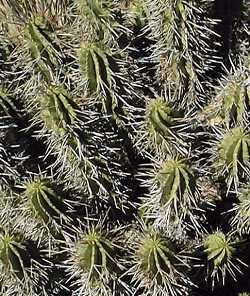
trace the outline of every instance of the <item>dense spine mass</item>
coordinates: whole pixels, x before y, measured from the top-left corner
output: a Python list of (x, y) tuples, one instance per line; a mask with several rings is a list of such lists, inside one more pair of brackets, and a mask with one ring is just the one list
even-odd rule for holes
[(250, 115), (249, 2), (239, 1), (229, 9), (230, 0), (113, 0), (0, 0), (0, 295), (13, 296), (206, 296), (214, 295), (246, 296), (250, 294), (249, 276), (250, 268), (249, 244), (250, 240)]

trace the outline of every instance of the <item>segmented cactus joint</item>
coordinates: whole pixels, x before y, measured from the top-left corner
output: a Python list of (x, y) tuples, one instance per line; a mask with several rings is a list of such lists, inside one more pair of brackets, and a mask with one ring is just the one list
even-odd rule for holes
[(146, 118), (150, 135), (155, 138), (156, 137), (159, 143), (162, 142), (162, 137), (166, 140), (167, 140), (173, 136), (173, 132), (171, 130), (172, 127), (178, 124), (178, 119), (180, 118), (181, 114), (169, 106), (167, 104), (163, 99), (160, 98), (158, 99), (153, 100), (148, 104), (146, 112)]
[(157, 176), (160, 185), (161, 191), (161, 197), (160, 202), (162, 206), (163, 206), (176, 199), (184, 200), (184, 195), (187, 191), (191, 191), (195, 184), (193, 175), (191, 170), (184, 160), (170, 159), (165, 162), (162, 166)]
[(162, 16), (162, 38), (163, 44), (167, 47), (174, 47), (178, 50), (181, 50), (186, 49), (187, 43), (187, 36), (186, 32), (185, 23), (187, 18), (186, 14), (186, 7), (182, 1), (170, 1), (170, 3), (168, 3), (168, 8), (163, 11)]
[(240, 127), (231, 129), (228, 133), (226, 133), (224, 137), (219, 144), (218, 150), (219, 156), (219, 164), (224, 167), (226, 167), (227, 174), (231, 174), (234, 176), (238, 175), (239, 177), (242, 172), (242, 167), (249, 168), (249, 161), (250, 157), (249, 153), (250, 143), (250, 135), (247, 131)]
[(242, 190), (238, 195), (239, 202), (234, 206), (234, 211), (235, 209), (234, 216), (231, 222), (232, 226), (236, 228), (234, 229), (241, 234), (248, 234), (250, 231), (250, 188), (245, 188), (247, 189)]
[(41, 116), (46, 128), (50, 129), (59, 134), (66, 131), (68, 126), (75, 122), (76, 114), (75, 105), (73, 101), (69, 96), (66, 90), (60, 87), (51, 87), (48, 91), (46, 95), (42, 96), (40, 99), (41, 111), (42, 115)]
[(239, 206), (241, 209), (241, 213), (242, 217), (244, 217), (248, 219), (250, 225), (250, 188), (249, 188), (243, 191), (238, 195), (239, 201), (240, 201)]
[(54, 69), (54, 67), (58, 65), (59, 61), (59, 48), (55, 43), (53, 39), (53, 32), (46, 22), (44, 18), (40, 17), (35, 17), (28, 22), (25, 27), (24, 30), (25, 37), (27, 41), (31, 56), (36, 62), (40, 71), (48, 81), (51, 78), (50, 71)]
[(106, 52), (101, 43), (82, 43), (81, 47), (79, 51), (79, 61), (81, 70), (83, 76), (86, 80), (88, 84), (88, 89), (90, 93), (93, 93), (110, 88), (112, 84), (111, 77), (111, 70), (109, 62), (109, 56)]
[(114, 258), (115, 252), (111, 239), (110, 241), (107, 237), (97, 230), (94, 229), (83, 236), (76, 246), (76, 253), (78, 264), (84, 273), (89, 273), (88, 277), (90, 281), (94, 284), (100, 280), (103, 274), (110, 273), (114, 272)]
[(231, 256), (232, 257), (234, 253), (234, 249), (231, 245), (229, 241), (226, 237), (222, 232), (216, 232), (216, 233), (208, 235), (204, 241), (204, 250), (207, 255), (207, 257), (208, 261), (212, 262), (213, 266), (215, 267), (219, 267), (231, 260)]
[(247, 110), (249, 110), (249, 98), (247, 98), (246, 93), (245, 85), (244, 84), (244, 79), (237, 81), (230, 81), (226, 87), (221, 94), (221, 95), (223, 99), (223, 114), (225, 119), (229, 124), (230, 120), (232, 120), (237, 123), (238, 122), (242, 122), (244, 118), (246, 115)]
[(110, 16), (110, 1), (108, 0), (79, 0), (79, 5), (80, 9), (85, 16), (87, 16), (88, 20), (93, 23), (98, 23), (99, 25), (103, 25), (103, 23), (107, 22)]
[(27, 183), (26, 187), (25, 194), (28, 198), (29, 205), (31, 210), (33, 211), (35, 216), (41, 219), (46, 223), (47, 223), (56, 217), (60, 217), (62, 214), (61, 204), (62, 200), (55, 192), (52, 187), (48, 181), (38, 179)]
[(0, 260), (6, 270), (10, 270), (9, 271), (14, 273), (17, 277), (21, 278), (23, 276), (24, 268), (24, 264), (22, 256), (24, 251), (24, 247), (21, 244), (21, 243), (16, 240), (15, 240), (14, 236), (10, 235), (7, 233), (5, 234), (0, 234)]
[(161, 285), (164, 280), (164, 274), (172, 275), (174, 267), (176, 260), (175, 255), (176, 251), (174, 247), (171, 242), (157, 234), (148, 234), (140, 241), (138, 249), (136, 253), (140, 263), (140, 267), (145, 275), (151, 279), (156, 279), (157, 283)]

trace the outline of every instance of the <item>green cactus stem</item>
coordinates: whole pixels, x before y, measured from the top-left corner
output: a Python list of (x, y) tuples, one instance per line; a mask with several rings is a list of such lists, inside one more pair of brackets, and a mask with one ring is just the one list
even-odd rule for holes
[(250, 135), (248, 131), (241, 127), (237, 127), (230, 130), (224, 135), (223, 139), (219, 142), (218, 147), (216, 168), (220, 176), (224, 176), (226, 178), (229, 190), (233, 182), (234, 188), (237, 189), (239, 184), (243, 177), (248, 175), (250, 165), (249, 161), (250, 157), (249, 153), (250, 143)]
[(78, 0), (78, 3), (79, 9), (83, 17), (87, 19), (87, 20), (90, 24), (91, 29), (92, 28), (99, 38), (99, 40), (103, 38), (104, 38), (105, 34), (111, 29), (111, 25), (113, 20), (112, 13), (112, 1), (108, 0)]
[(115, 230), (110, 230), (109, 233), (99, 225), (97, 226), (89, 225), (88, 229), (84, 232), (80, 231), (75, 242), (69, 245), (69, 253), (71, 254), (71, 258), (67, 261), (68, 271), (72, 276), (77, 277), (76, 283), (80, 288), (77, 290), (79, 295), (84, 295), (87, 291), (89, 294), (105, 296), (106, 295), (112, 295), (112, 290), (111, 286), (115, 287), (118, 278), (123, 267), (118, 260), (118, 255), (121, 248), (119, 234)]
[(187, 287), (185, 284), (185, 277), (182, 272), (188, 265), (185, 258), (180, 255), (174, 243), (170, 241), (170, 239), (152, 230), (148, 230), (136, 238), (136, 242), (133, 248), (134, 252), (132, 256), (133, 267), (130, 270), (136, 285), (140, 289), (144, 290), (145, 295), (180, 295), (178, 294), (187, 295)]
[(53, 35), (53, 31), (42, 17), (34, 17), (25, 25), (24, 32), (25, 38), (27, 39), (28, 47), (30, 51), (31, 58), (37, 63), (38, 68), (41, 72), (46, 80), (49, 81), (51, 80), (51, 72), (55, 67), (59, 65), (59, 61), (61, 57), (60, 49), (53, 39), (54, 39)]
[(82, 43), (79, 52), (79, 61), (83, 77), (87, 80), (89, 92), (92, 94), (96, 92), (100, 92), (101, 90), (105, 91), (105, 89), (110, 89), (112, 84), (111, 70), (108, 58), (109, 58), (109, 55), (103, 47), (101, 43)]
[(246, 188), (242, 190), (241, 191), (238, 195), (239, 202), (234, 206), (233, 211), (229, 211), (233, 213), (232, 221), (231, 219), (231, 224), (234, 230), (239, 233), (242, 234), (249, 234), (250, 232), (250, 188)]
[(129, 1), (128, 6), (126, 8), (128, 15), (128, 20), (129, 24), (133, 25), (137, 30), (140, 30), (146, 26), (148, 17), (148, 9), (146, 4), (145, 1), (139, 0), (138, 0)]
[(162, 207), (177, 198), (185, 201), (184, 195), (188, 192), (190, 192), (193, 187), (194, 183), (194, 176), (189, 166), (185, 162), (184, 160), (172, 159), (165, 162), (161, 168), (159, 172), (158, 177), (162, 191), (160, 203), (161, 203)]
[(165, 9), (162, 13), (162, 34), (163, 42), (166, 47), (170, 47), (168, 46), (174, 47), (179, 50), (183, 50), (187, 49), (187, 44), (186, 21), (186, 10), (187, 8), (183, 1), (181, 0), (178, 1), (170, 1), (168, 9)]
[(181, 152), (185, 152), (186, 144), (183, 139), (185, 138), (185, 127), (187, 127), (187, 123), (183, 116), (182, 112), (174, 109), (167, 104), (162, 97), (154, 100), (150, 101), (146, 109), (146, 114), (145, 118), (146, 120), (147, 132), (153, 144), (153, 148), (157, 151), (165, 151), (169, 153), (175, 149)]
[(85, 273), (87, 273), (89, 281), (93, 284), (97, 284), (98, 281), (100, 281), (102, 274), (114, 272), (115, 258), (115, 249), (113, 245), (112, 241), (110, 241), (106, 235), (94, 229), (88, 232), (76, 245), (76, 254), (80, 269)]
[(55, 192), (48, 181), (40, 179), (36, 179), (36, 180), (28, 182), (25, 189), (25, 195), (27, 198), (29, 207), (34, 216), (42, 220), (46, 224), (59, 217), (61, 218), (65, 217), (62, 211), (62, 199)]
[(23, 257), (24, 247), (21, 243), (21, 242), (15, 239), (13, 235), (10, 235), (7, 233), (3, 234), (0, 234), (0, 260), (2, 267), (0, 270), (3, 268), (7, 271), (12, 272), (19, 278), (23, 278), (25, 269), (24, 264)]
[(102, 42), (86, 42), (82, 43), (78, 53), (80, 69), (82, 74), (83, 79), (87, 82), (87, 92), (91, 95), (101, 95), (101, 99), (99, 103), (102, 107), (102, 110), (109, 115), (113, 114), (116, 119), (116, 114), (117, 112), (124, 115), (123, 105), (121, 101), (117, 96), (117, 92), (118, 86), (122, 88), (122, 83), (118, 76), (121, 75), (120, 70), (121, 70), (116, 60), (118, 58), (118, 54), (116, 57), (111, 54), (108, 49), (104, 46)]
[(47, 94), (39, 98), (41, 109), (41, 117), (44, 123), (45, 127), (53, 131), (58, 134), (64, 134), (67, 129), (69, 125), (73, 124), (76, 118), (76, 114), (75, 105), (73, 101), (64, 88), (60, 87), (52, 87), (48, 89)]
[(227, 236), (220, 231), (216, 231), (216, 232), (206, 235), (203, 242), (204, 253), (206, 256), (208, 264), (207, 270), (208, 274), (207, 273), (208, 279), (212, 279), (212, 286), (219, 283), (221, 281), (224, 286), (226, 280), (228, 276), (235, 280), (237, 279), (237, 275), (239, 275), (243, 266), (247, 265), (237, 257), (239, 249), (237, 246), (239, 242), (237, 241), (233, 241), (233, 237), (229, 235)]
[(143, 271), (148, 278), (152, 279), (156, 279), (157, 284), (162, 284), (164, 281), (164, 273), (172, 275), (174, 272), (174, 264), (176, 261), (175, 255), (176, 251), (173, 246), (170, 242), (156, 235), (152, 235), (144, 238), (141, 242), (141, 244), (136, 254), (137, 257), (140, 258), (140, 266)]
[(207, 255), (208, 262), (209, 261), (211, 261), (215, 269), (216, 268), (224, 264), (231, 259), (232, 256), (235, 250), (234, 249), (231, 245), (229, 241), (222, 232), (216, 232), (216, 233), (208, 235), (204, 241), (204, 251)]
[(204, 114), (211, 120), (219, 120), (220, 124), (222, 124), (229, 128), (234, 127), (238, 125), (244, 125), (247, 121), (249, 116), (250, 104), (250, 96), (246, 93), (249, 91), (250, 87), (246, 85), (246, 73), (241, 69), (232, 76), (225, 78), (225, 81), (222, 81), (222, 85), (219, 87), (217, 96), (214, 99), (204, 110)]
[(246, 93), (245, 83), (243, 79), (242, 81), (235, 81), (229, 82), (222, 94), (223, 100), (223, 112), (225, 119), (227, 125), (229, 125), (230, 121), (232, 121), (236, 123), (242, 123), (246, 118), (247, 114), (250, 104), (249, 100), (250, 98), (247, 98)]

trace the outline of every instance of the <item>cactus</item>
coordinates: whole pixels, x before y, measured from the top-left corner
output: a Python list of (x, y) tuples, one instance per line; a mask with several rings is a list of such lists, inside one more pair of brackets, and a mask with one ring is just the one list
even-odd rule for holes
[(131, 1), (131, 3), (129, 3), (127, 8), (128, 10), (128, 18), (129, 24), (130, 24), (139, 29), (139, 30), (146, 26), (147, 22), (148, 13), (148, 9), (146, 4), (144, 1), (138, 0), (140, 1)]
[(218, 89), (218, 93), (216, 97), (215, 96), (215, 101), (205, 108), (203, 112), (212, 120), (213, 118), (217, 118), (218, 123), (227, 127), (234, 127), (238, 125), (242, 125), (246, 124), (248, 120), (249, 98), (249, 87), (247, 81), (247, 71), (244, 65), (241, 65), (233, 74), (227, 73), (227, 75), (224, 79), (220, 81), (220, 85)]
[(249, 205), (250, 207), (249, 198), (249, 189), (244, 187), (238, 195), (238, 203), (234, 205), (233, 209), (234, 215), (234, 217), (232, 217), (231, 224), (234, 230), (239, 233), (244, 234), (249, 233), (249, 225), (250, 220), (249, 213)]
[[(21, 234), (12, 234), (1, 230), (0, 241), (0, 256), (1, 282), (5, 283), (3, 287), (1, 287), (1, 292), (8, 294), (12, 291), (21, 295), (31, 295), (34, 293), (39, 293), (39, 286), (36, 285), (40, 282), (45, 284), (47, 275), (45, 271), (42, 271), (42, 265), (34, 258), (32, 259), (32, 255), (28, 247), (28, 241), (25, 241)], [(36, 269), (32, 272), (32, 268)]]
[(249, 7), (247, 0), (235, 1), (229, 7), (226, 0), (119, 0), (0, 0), (0, 294), (8, 296), (126, 296), (139, 295), (148, 296), (209, 295), (249, 293), (249, 183), (250, 167), (249, 104), (250, 94), (249, 71), (249, 34), (248, 23)]
[(238, 184), (242, 181), (242, 178), (248, 174), (249, 159), (248, 148), (250, 143), (250, 139), (248, 131), (241, 127), (237, 127), (230, 130), (224, 135), (223, 139), (219, 142), (218, 149), (218, 158), (216, 168), (221, 176), (225, 177), (227, 181), (228, 187), (230, 191), (231, 185), (237, 190), (239, 186)]
[(24, 268), (24, 264), (20, 254), (22, 250), (22, 245), (15, 241), (13, 237), (12, 237), (8, 234), (4, 234), (6, 235), (1, 236), (1, 261), (4, 267), (14, 273), (17, 277), (22, 278), (23, 276)]
[(68, 128), (66, 127), (70, 125), (74, 122), (76, 115), (74, 103), (72, 102), (67, 93), (63, 88), (57, 87), (53, 87), (48, 90), (46, 95), (40, 98), (41, 110), (41, 117), (47, 129), (50, 129), (60, 134), (62, 131), (62, 133)]
[(213, 233), (206, 236), (203, 242), (204, 253), (205, 253), (207, 258), (209, 277), (213, 278), (212, 279), (212, 286), (216, 280), (217, 282), (222, 280), (223, 284), (229, 274), (235, 281), (237, 276), (241, 273), (241, 268), (245, 265), (237, 256), (237, 242), (232, 242), (232, 237), (228, 236), (228, 237), (223, 233), (219, 231)]
[(60, 48), (55, 44), (53, 44), (53, 36), (51, 36), (51, 28), (46, 28), (46, 23), (41, 17), (37, 17), (32, 19), (25, 25), (24, 30), (25, 37), (27, 38), (28, 47), (30, 52), (31, 58), (36, 61), (39, 69), (44, 76), (48, 81), (51, 79), (50, 73), (55, 67), (59, 65), (60, 59)]
[(145, 217), (154, 217), (158, 223), (162, 223), (167, 225), (184, 221), (187, 216), (191, 214), (193, 208), (197, 207), (198, 201), (198, 188), (195, 181), (195, 175), (186, 160), (180, 157), (173, 157), (166, 160), (160, 166), (157, 171), (153, 171), (152, 179), (147, 181), (152, 189), (146, 198), (143, 199), (142, 208), (145, 208)]
[(143, 143), (145, 149), (145, 142), (148, 141), (148, 148), (154, 150), (158, 153), (162, 153), (163, 155), (166, 153), (171, 153), (174, 149), (180, 153), (186, 155), (188, 147), (187, 142), (188, 138), (192, 136), (188, 132), (189, 125), (188, 124), (188, 119), (184, 118), (182, 110), (176, 109), (169, 104), (162, 98), (157, 98), (149, 101), (145, 111), (145, 118), (140, 132), (138, 137), (140, 141), (136, 144), (140, 146), (140, 142)]
[[(100, 42), (82, 42), (78, 54), (79, 63), (82, 76), (86, 83), (86, 90), (87, 94), (96, 97), (95, 101), (102, 111), (108, 115), (111, 115), (117, 122), (119, 126), (118, 117), (124, 120), (124, 116), (128, 115), (132, 111), (126, 109), (126, 105), (130, 103), (130, 95), (128, 89), (133, 92), (133, 89), (128, 85), (123, 76), (127, 76), (125, 63), (121, 60), (122, 56), (119, 52), (112, 53), (103, 42), (99, 41)], [(129, 97), (124, 99), (120, 95), (124, 92)]]
[(98, 44), (92, 43), (82, 44), (79, 53), (79, 62), (83, 76), (87, 80), (88, 84), (88, 88), (90, 93), (99, 92), (103, 90), (105, 94), (105, 89), (109, 90), (112, 84), (111, 79), (111, 73), (112, 69), (110, 67), (108, 58), (108, 54), (102, 49), (102, 45), (97, 43)]
[(85, 295), (86, 290), (90, 293), (96, 295), (111, 295), (112, 292), (109, 288), (110, 283), (115, 284), (117, 275), (121, 271), (121, 266), (117, 260), (117, 256), (119, 252), (119, 248), (117, 238), (112, 237), (112, 230), (110, 234), (98, 226), (92, 226), (90, 225), (87, 231), (79, 234), (79, 236), (76, 242), (69, 246), (71, 257), (67, 262), (69, 272), (78, 277), (75, 284), (80, 284), (78, 290), (80, 295)]
[[(69, 221), (72, 221), (69, 211), (70, 211), (70, 207), (66, 203), (54, 190), (52, 185), (48, 180), (39, 178), (34, 180), (30, 181), (25, 184), (25, 190), (23, 200), (21, 201), (20, 210), (21, 221), (19, 222), (20, 226), (23, 224), (23, 228), (28, 232), (30, 232), (33, 224), (32, 237), (44, 237), (48, 239), (51, 235), (51, 240), (54, 238), (60, 239), (63, 236), (67, 235), (67, 226)], [(27, 222), (29, 225), (29, 230), (27, 227)]]
[[(160, 0), (147, 2), (151, 14), (149, 18), (149, 27), (151, 28), (153, 37), (157, 40), (158, 46), (155, 47), (155, 53), (153, 53), (152, 58), (157, 57), (159, 62), (158, 72), (158, 76), (161, 84), (172, 92), (174, 97), (184, 106), (188, 104), (201, 105), (205, 99), (202, 94), (205, 88), (207, 87), (205, 81), (201, 81), (201, 67), (210, 68), (211, 63), (214, 59), (207, 43), (208, 38), (212, 38), (213, 34), (211, 28), (213, 25), (213, 21), (208, 19), (202, 21), (202, 33), (200, 31), (200, 43), (196, 43), (196, 35), (201, 29), (199, 26), (199, 20), (204, 13), (203, 9), (207, 9), (208, 2), (203, 5), (197, 5), (196, 1), (190, 1), (190, 3), (183, 1), (174, 1), (170, 0), (166, 3)], [(202, 57), (210, 54), (210, 63)], [(197, 96), (198, 92), (201, 95)]]
[(99, 37), (104, 38), (105, 34), (107, 31), (112, 30), (111, 26), (114, 21), (114, 19), (112, 15), (112, 1), (106, 0), (79, 0), (77, 4), (78, 4), (78, 8), (83, 18), (87, 20), (89, 24), (88, 28), (92, 29), (97, 35)]
[(178, 254), (178, 249), (170, 239), (161, 235), (153, 230), (147, 230), (136, 238), (136, 242), (132, 242), (132, 248), (133, 252), (132, 255), (133, 265), (130, 271), (133, 276), (133, 279), (136, 283), (137, 289), (143, 289), (145, 295), (152, 295), (151, 293), (162, 295), (165, 293), (171, 295), (187, 295), (188, 287), (187, 280), (182, 273), (182, 272), (188, 265), (184, 258)]

